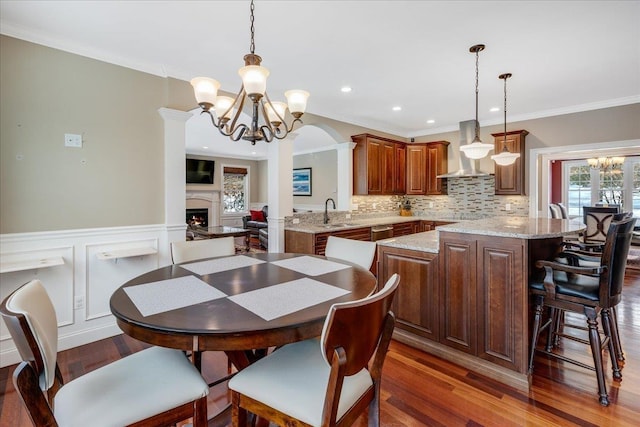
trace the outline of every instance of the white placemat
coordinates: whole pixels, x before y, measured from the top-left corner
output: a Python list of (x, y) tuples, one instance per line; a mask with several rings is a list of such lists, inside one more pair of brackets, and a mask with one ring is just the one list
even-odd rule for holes
[(350, 293), (349, 291), (308, 278), (303, 278), (228, 297), (230, 300), (268, 321), (341, 296)]
[(242, 255), (237, 256), (232, 256), (203, 261), (180, 265), (182, 267), (199, 275), (205, 275), (259, 264), (265, 263), (266, 261)]
[(124, 288), (124, 290), (143, 316), (147, 316), (164, 312), (196, 304), (207, 301), (226, 297), (226, 294), (213, 287), (205, 282), (194, 276), (187, 276), (178, 278), (148, 283)]
[(308, 276), (316, 276), (325, 274), (344, 269), (351, 268), (351, 266), (322, 259), (308, 256), (301, 256), (272, 262), (272, 264), (298, 272), (302, 273)]

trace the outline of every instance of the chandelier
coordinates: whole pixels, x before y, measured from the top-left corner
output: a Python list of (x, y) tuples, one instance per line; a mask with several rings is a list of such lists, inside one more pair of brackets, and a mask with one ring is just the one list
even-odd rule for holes
[[(216, 95), (221, 84), (213, 79), (205, 77), (197, 77), (191, 80), (197, 102), (202, 109), (201, 114), (208, 114), (214, 126), (224, 135), (229, 137), (234, 141), (241, 139), (250, 141), (253, 146), (258, 141), (272, 142), (273, 138), (284, 139), (292, 130), (295, 123), (302, 123), (300, 117), (304, 114), (309, 93), (303, 90), (290, 90), (284, 93), (288, 103), (281, 102), (272, 102), (266, 92), (266, 81), (270, 71), (261, 65), (262, 58), (255, 54), (254, 29), (254, 0), (250, 6), (250, 30), (251, 34), (250, 45), (250, 53), (244, 56), (245, 66), (240, 68), (238, 72), (242, 80), (242, 87), (235, 98)], [(247, 97), (251, 105), (252, 116), (250, 125), (238, 122)], [(285, 121), (285, 115), (287, 108), (293, 119), (288, 126)]]
[(612, 169), (617, 166), (623, 164), (625, 159), (624, 157), (601, 157), (597, 158), (591, 158), (587, 159), (587, 162), (590, 167), (594, 169), (600, 169), (604, 171), (610, 168)]
[(475, 110), (476, 114), (475, 119), (475, 137), (471, 144), (468, 144), (460, 147), (460, 149), (469, 159), (480, 159), (484, 157), (494, 148), (493, 144), (487, 144), (482, 142), (479, 137), (478, 106), (478, 74), (479, 52), (485, 49), (485, 45), (481, 44), (472, 46), (469, 51), (476, 54), (476, 69), (475, 92)]
[(507, 144), (507, 133), (506, 129), (507, 119), (506, 120), (507, 112), (507, 93), (506, 86), (508, 78), (512, 77), (511, 73), (500, 74), (499, 79), (504, 80), (504, 137), (502, 151), (498, 154), (492, 155), (491, 158), (495, 161), (497, 165), (504, 166), (513, 164), (520, 155), (519, 153), (512, 153), (508, 151)]

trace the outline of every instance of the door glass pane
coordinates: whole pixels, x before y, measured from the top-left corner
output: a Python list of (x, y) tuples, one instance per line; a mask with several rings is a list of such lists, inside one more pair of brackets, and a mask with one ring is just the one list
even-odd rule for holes
[(601, 167), (599, 174), (600, 175), (599, 184), (599, 198), (598, 202), (600, 203), (623, 206), (624, 200), (624, 189), (623, 168), (623, 164)]
[(575, 166), (571, 166), (569, 169), (568, 206), (568, 216), (582, 216), (582, 206), (591, 206), (591, 189), (590, 168), (585, 161), (585, 165)]

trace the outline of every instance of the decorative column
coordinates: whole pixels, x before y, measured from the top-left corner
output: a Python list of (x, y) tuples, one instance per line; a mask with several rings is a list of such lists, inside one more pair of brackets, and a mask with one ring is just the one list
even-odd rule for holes
[(162, 107), (158, 111), (164, 121), (164, 195), (166, 238), (166, 242), (160, 242), (160, 261), (166, 263), (171, 263), (170, 248), (170, 242), (184, 240), (186, 227), (185, 219), (186, 205), (185, 161), (186, 157), (185, 145), (186, 121), (192, 117), (192, 113)]
[(357, 144), (353, 142), (336, 143), (337, 159), (337, 194), (336, 196), (337, 210), (344, 211), (351, 211), (351, 203), (353, 191), (353, 181), (352, 177), (353, 169), (353, 150)]
[(269, 211), (268, 230), (269, 236), (268, 251), (274, 253), (282, 253), (285, 251), (284, 242), (284, 220), (285, 216), (291, 216), (293, 211), (293, 196), (292, 192), (293, 180), (292, 176), (293, 166), (293, 142), (297, 135), (296, 133), (290, 133), (287, 137), (282, 140), (275, 140), (269, 143), (267, 151), (268, 185), (268, 207)]

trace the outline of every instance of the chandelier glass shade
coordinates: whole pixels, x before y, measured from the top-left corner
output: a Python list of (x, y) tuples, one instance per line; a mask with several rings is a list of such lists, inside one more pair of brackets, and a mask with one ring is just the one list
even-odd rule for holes
[[(229, 137), (234, 141), (241, 139), (250, 141), (253, 146), (258, 141), (270, 142), (274, 139), (284, 139), (296, 123), (302, 123), (300, 118), (305, 113), (309, 93), (303, 90), (290, 90), (285, 92), (287, 103), (270, 100), (266, 91), (267, 81), (269, 70), (261, 65), (262, 58), (255, 54), (254, 32), (254, 4), (253, 0), (250, 7), (251, 31), (250, 53), (244, 56), (245, 66), (240, 68), (238, 72), (242, 80), (242, 87), (235, 98), (217, 95), (220, 85), (219, 81), (205, 77), (196, 77), (191, 80), (197, 102), (202, 109), (201, 114), (208, 114), (214, 126), (224, 135)], [(245, 103), (247, 99), (251, 105), (251, 122), (246, 124), (239, 121)], [(289, 125), (284, 121), (287, 117), (287, 109), (291, 117)]]
[(503, 166), (507, 166), (513, 164), (520, 155), (519, 153), (512, 153), (508, 151), (507, 144), (507, 134), (506, 127), (507, 121), (506, 117), (507, 113), (507, 96), (506, 85), (507, 79), (513, 75), (510, 73), (500, 74), (499, 79), (504, 80), (504, 137), (502, 151), (498, 154), (491, 156), (492, 160), (494, 160), (497, 165)]
[(610, 168), (614, 168), (616, 166), (623, 164), (625, 159), (624, 157), (600, 157), (598, 158), (591, 158), (587, 159), (587, 163), (591, 168), (596, 169), (606, 170)]
[(460, 147), (460, 149), (468, 158), (476, 160), (486, 157), (490, 151), (494, 148), (493, 144), (488, 144), (484, 143), (480, 140), (479, 133), (478, 110), (478, 80), (479, 72), (478, 74), (479, 52), (485, 49), (485, 45), (479, 44), (472, 46), (469, 51), (476, 54), (476, 71), (475, 94), (475, 111), (476, 115), (475, 120), (475, 137), (471, 144), (467, 144)]

